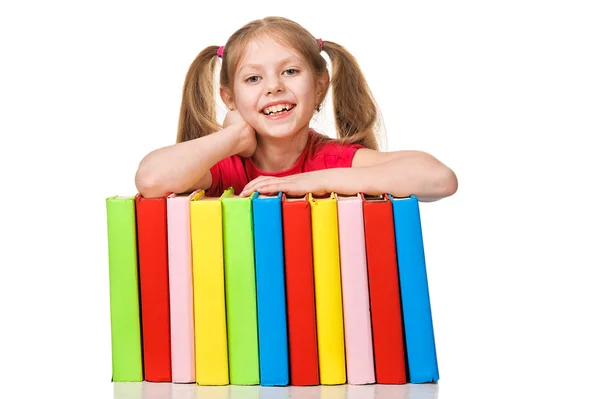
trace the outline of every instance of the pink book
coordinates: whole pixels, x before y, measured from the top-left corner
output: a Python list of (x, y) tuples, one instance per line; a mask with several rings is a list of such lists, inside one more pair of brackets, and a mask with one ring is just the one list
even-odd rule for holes
[(190, 221), (190, 201), (193, 194), (172, 194), (167, 197), (168, 252), (169, 262), (169, 279), (171, 326), (171, 350), (172, 380), (176, 383), (190, 383), (195, 381), (193, 298)]
[(344, 327), (346, 350), (347, 376), (349, 384), (367, 384), (375, 382), (374, 364), (370, 312), (368, 278), (366, 258), (362, 199), (360, 195), (348, 196), (336, 195), (338, 202), (338, 216), (341, 276), (342, 281)]

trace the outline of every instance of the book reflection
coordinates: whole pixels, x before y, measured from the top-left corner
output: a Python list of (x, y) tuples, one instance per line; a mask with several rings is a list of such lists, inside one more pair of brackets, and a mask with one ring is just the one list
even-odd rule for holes
[(153, 383), (146, 382), (114, 383), (114, 399), (438, 399), (439, 384), (371, 385), (349, 385), (291, 386), (279, 387), (230, 385), (224, 386), (199, 386), (195, 384)]

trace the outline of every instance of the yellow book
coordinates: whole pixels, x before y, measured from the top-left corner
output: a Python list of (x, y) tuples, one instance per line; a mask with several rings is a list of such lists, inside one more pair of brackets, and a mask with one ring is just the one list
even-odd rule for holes
[(329, 198), (317, 199), (309, 194), (311, 209), (315, 290), (318, 348), (320, 381), (322, 385), (344, 384), (346, 380), (345, 350), (342, 302), (340, 263), (338, 232), (337, 203), (334, 192)]
[(190, 220), (193, 270), (194, 308), (195, 363), (196, 383), (200, 385), (229, 385), (229, 377), (225, 300), (221, 202), (219, 197), (206, 197), (204, 191), (200, 190), (197, 194), (193, 195), (190, 204)]

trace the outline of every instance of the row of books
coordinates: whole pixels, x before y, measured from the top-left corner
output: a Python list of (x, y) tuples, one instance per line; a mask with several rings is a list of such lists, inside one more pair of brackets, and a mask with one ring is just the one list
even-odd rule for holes
[(398, 198), (388, 195), (378, 197), (332, 195), (320, 199), (309, 194), (301, 198), (289, 198), (285, 195), (238, 197), (230, 187), (221, 197), (205, 197), (204, 191), (156, 198), (114, 196), (106, 199), (108, 231), (113, 382), (136, 381), (194, 383), (201, 385), (277, 385), (394, 384), (434, 382), (439, 379), (418, 201), (416, 197)]

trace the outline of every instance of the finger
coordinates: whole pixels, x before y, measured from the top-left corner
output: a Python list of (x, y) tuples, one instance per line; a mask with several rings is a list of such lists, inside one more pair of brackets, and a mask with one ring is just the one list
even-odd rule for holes
[(267, 176), (260, 176), (259, 178), (255, 179), (247, 184), (242, 191), (243, 193), (248, 194), (254, 191), (256, 191), (256, 189), (262, 185), (271, 181), (276, 181), (278, 178)]
[(240, 196), (244, 197), (249, 196), (254, 192), (257, 191), (256, 188), (257, 187), (247, 186), (241, 191)]
[(262, 194), (270, 193), (274, 195), (275, 194), (282, 192), (292, 196), (303, 195), (309, 192), (307, 187), (300, 184), (296, 181), (292, 179), (289, 180), (284, 178), (279, 179), (274, 181), (268, 182), (264, 182), (258, 185), (255, 188), (256, 191)]
[(248, 196), (253, 192), (255, 191), (255, 187), (251, 185), (246, 185), (242, 191), (241, 190), (240, 196), (245, 197), (243, 196)]
[(273, 177), (269, 176), (259, 176), (246, 184), (244, 190), (254, 188), (256, 185), (265, 180), (273, 179)]
[(291, 185), (284, 181), (279, 181), (275, 182), (267, 183), (256, 187), (255, 191), (261, 194), (268, 195), (273, 195), (276, 193), (289, 191), (291, 189)]
[(261, 175), (262, 176), (259, 176), (248, 183), (249, 184), (260, 182), (260, 181), (268, 179), (276, 179), (277, 177)]

